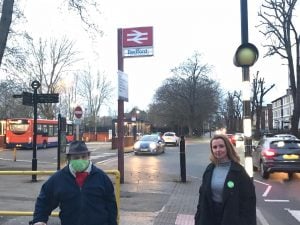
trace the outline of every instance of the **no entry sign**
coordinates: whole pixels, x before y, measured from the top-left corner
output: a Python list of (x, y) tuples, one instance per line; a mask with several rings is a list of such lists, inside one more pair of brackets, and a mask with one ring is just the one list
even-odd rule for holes
[(74, 111), (74, 114), (77, 119), (80, 119), (82, 116), (83, 112), (81, 107), (79, 106), (77, 106)]

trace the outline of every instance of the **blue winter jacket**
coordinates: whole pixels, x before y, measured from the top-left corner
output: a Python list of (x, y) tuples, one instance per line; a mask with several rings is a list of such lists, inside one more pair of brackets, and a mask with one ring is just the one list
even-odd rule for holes
[(44, 183), (36, 202), (34, 216), (32, 222), (47, 222), (48, 218), (52, 211), (59, 206), (60, 210), (59, 216), (61, 221), (61, 225), (117, 225), (117, 207), (113, 185), (109, 177), (100, 169), (92, 165), (91, 171), (81, 188), (77, 185), (74, 177), (69, 170), (68, 166), (57, 172)]

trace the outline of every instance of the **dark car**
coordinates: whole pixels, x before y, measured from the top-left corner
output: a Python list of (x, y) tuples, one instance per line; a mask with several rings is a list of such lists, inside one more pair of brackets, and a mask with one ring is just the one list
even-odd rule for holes
[(277, 172), (287, 172), (290, 178), (292, 178), (294, 172), (300, 172), (300, 140), (288, 139), (272, 137), (268, 138), (264, 138), (259, 141), (257, 146), (253, 148), (253, 163), (254, 169), (259, 169), (261, 176), (265, 179), (269, 178), (270, 173)]
[(164, 140), (159, 136), (161, 135), (143, 135), (136, 143), (135, 141), (133, 148), (134, 152), (136, 155), (141, 154), (157, 154), (164, 153), (165, 149), (165, 144)]

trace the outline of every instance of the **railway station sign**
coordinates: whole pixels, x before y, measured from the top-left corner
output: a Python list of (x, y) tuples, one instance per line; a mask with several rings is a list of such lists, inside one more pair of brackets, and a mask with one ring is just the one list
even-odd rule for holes
[(132, 57), (149, 56), (153, 56), (153, 27), (137, 27), (133, 28), (126, 28), (122, 29), (122, 41), (123, 53), (123, 57)]

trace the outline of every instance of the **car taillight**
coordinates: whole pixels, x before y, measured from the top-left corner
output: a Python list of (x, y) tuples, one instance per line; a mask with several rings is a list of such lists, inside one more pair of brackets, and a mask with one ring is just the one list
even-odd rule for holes
[(28, 142), (29, 145), (32, 141), (32, 137), (29, 137)]
[(6, 143), (9, 144), (9, 137), (6, 137)]
[(270, 148), (271, 149), (267, 149), (263, 151), (262, 150), (262, 155), (268, 158), (275, 156), (276, 154), (275, 150)]

